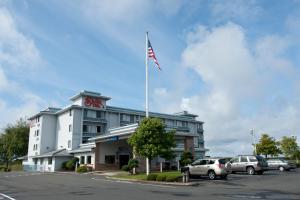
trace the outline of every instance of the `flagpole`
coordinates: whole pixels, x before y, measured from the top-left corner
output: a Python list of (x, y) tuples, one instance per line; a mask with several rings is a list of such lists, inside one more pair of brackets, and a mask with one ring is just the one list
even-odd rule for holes
[[(146, 118), (150, 117), (149, 116), (148, 98), (148, 32), (146, 32), (146, 36), (145, 40), (146, 38), (145, 45), (145, 53), (146, 57), (145, 55), (146, 72), (146, 77), (145, 82), (146, 80), (145, 87), (146, 92), (145, 101), (146, 101), (145, 104)], [(146, 161), (146, 175), (149, 175), (150, 171), (149, 159), (147, 156)]]
[(145, 50), (145, 55), (147, 56), (145, 56), (146, 72), (146, 78), (145, 82), (146, 81), (145, 86), (146, 94), (145, 99), (146, 103), (145, 101), (146, 106), (145, 104), (146, 117), (149, 117), (148, 96), (148, 32), (146, 32)]

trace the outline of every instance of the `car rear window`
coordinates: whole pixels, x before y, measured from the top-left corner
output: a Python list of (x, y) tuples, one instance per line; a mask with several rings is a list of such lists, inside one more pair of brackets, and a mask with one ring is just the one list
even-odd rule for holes
[(257, 160), (261, 162), (265, 162), (265, 159), (264, 158), (260, 156), (256, 156)]
[(249, 159), (250, 162), (256, 162), (257, 160), (257, 158), (253, 156), (250, 156)]
[(219, 159), (219, 163), (222, 164), (226, 164), (227, 163), (227, 159)]

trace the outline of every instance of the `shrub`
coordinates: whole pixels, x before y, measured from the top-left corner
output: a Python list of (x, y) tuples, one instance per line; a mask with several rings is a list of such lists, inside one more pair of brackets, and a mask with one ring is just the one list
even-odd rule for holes
[(84, 173), (88, 172), (88, 168), (85, 166), (82, 166), (78, 167), (76, 172), (79, 173)]
[(179, 176), (178, 175), (170, 174), (168, 175), (166, 175), (166, 177), (165, 181), (170, 182), (176, 182), (178, 180)]
[(77, 162), (78, 164), (79, 159), (76, 157), (72, 158), (71, 160), (67, 161), (66, 166), (67, 169), (70, 170), (74, 170), (76, 165)]
[(128, 162), (128, 166), (130, 169), (131, 171), (133, 168), (137, 168), (139, 163), (137, 159), (130, 159)]
[(179, 161), (181, 166), (185, 166), (191, 163), (192, 163), (193, 159), (193, 157), (192, 153), (188, 151), (184, 151), (181, 155), (180, 157), (180, 161)]
[(165, 181), (166, 179), (166, 175), (164, 174), (158, 174), (156, 178), (156, 181)]
[(150, 174), (147, 176), (147, 180), (154, 181), (156, 181), (157, 175), (158, 174)]
[(70, 160), (66, 162), (66, 168), (69, 170), (74, 170), (75, 168), (75, 166), (72, 160)]
[(124, 171), (125, 171), (129, 172), (130, 170), (129, 166), (127, 165), (123, 165), (121, 169)]
[(66, 165), (68, 161), (64, 161), (66, 162), (63, 162), (61, 167), (63, 170), (67, 170), (67, 166)]

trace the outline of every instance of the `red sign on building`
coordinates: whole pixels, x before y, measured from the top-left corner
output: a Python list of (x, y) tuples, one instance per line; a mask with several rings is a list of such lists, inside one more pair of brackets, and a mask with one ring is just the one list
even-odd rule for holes
[(87, 96), (88, 97), (85, 97), (84, 101), (84, 105), (88, 107), (103, 108), (104, 106), (102, 100), (100, 98)]

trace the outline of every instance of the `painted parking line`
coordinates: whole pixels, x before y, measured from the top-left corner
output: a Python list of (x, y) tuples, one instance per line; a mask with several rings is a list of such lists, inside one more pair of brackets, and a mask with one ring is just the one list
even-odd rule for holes
[(16, 199), (2, 193), (0, 193), (0, 198), (1, 200), (1, 196), (11, 200), (16, 200)]
[(43, 173), (28, 173), (24, 174), (14, 174), (2, 176), (0, 174), (0, 177), (7, 178), (12, 178), (21, 177), (25, 177), (39, 175), (43, 175)]
[(92, 180), (101, 181), (114, 183), (118, 183), (133, 184), (141, 185), (150, 186), (159, 187), (172, 188), (176, 188), (175, 186), (161, 185), (146, 183), (141, 183), (132, 181), (118, 180), (111, 180), (103, 179), (95, 178), (91, 178)]

